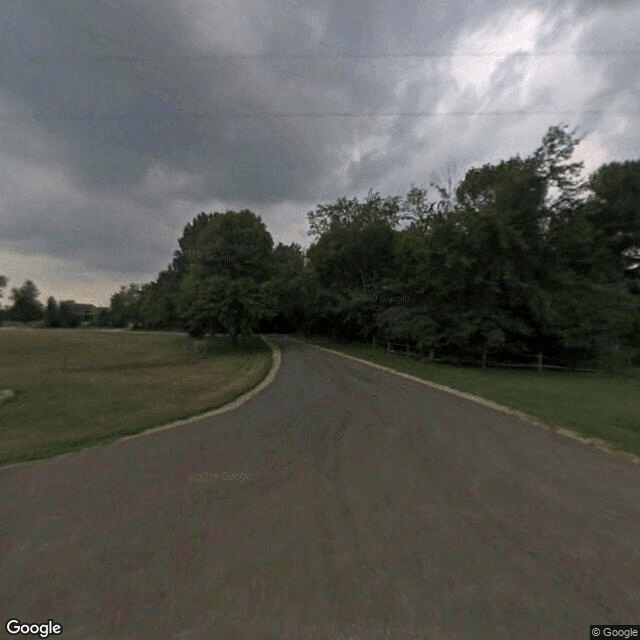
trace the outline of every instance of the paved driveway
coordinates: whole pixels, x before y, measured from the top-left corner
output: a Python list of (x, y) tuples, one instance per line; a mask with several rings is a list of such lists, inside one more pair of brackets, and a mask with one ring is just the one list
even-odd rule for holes
[(102, 639), (351, 639), (406, 638), (553, 639), (588, 638), (590, 623), (640, 623), (640, 466), (526, 424), (513, 417), (283, 337), (274, 337), (284, 356), (279, 374), (268, 388), (237, 410), (187, 426), (47, 461), (0, 470), (0, 600), (3, 619), (63, 624), (62, 638)]

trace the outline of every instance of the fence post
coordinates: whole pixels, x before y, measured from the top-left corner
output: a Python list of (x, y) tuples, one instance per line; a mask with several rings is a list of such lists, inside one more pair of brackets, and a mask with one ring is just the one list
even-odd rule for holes
[(410, 355), (410, 345), (408, 344), (404, 345), (406, 346), (406, 354), (409, 355)]
[(543, 356), (542, 352), (538, 354), (537, 359), (537, 369), (540, 373), (543, 369)]
[(193, 339), (188, 336), (186, 342), (184, 346), (185, 360), (186, 363), (190, 363), (191, 359), (194, 349)]
[(429, 358), (430, 362), (434, 363), (434, 350), (432, 347), (430, 350), (430, 354)]
[(372, 339), (372, 347), (375, 348), (376, 344), (376, 342), (375, 335)]
[(485, 349), (482, 354), (482, 368), (485, 369), (486, 367), (486, 362), (487, 350)]
[(390, 352), (390, 344), (388, 340), (387, 343), (387, 352)]

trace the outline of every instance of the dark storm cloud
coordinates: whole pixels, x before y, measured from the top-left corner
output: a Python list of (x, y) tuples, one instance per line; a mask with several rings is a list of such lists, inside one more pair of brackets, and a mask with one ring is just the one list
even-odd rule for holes
[(207, 162), (214, 188), (223, 168), (215, 141), (224, 142), (225, 121), (215, 117), (204, 119), (192, 115), (209, 112), (212, 116), (232, 111), (243, 102), (242, 88), (237, 81), (239, 70), (233, 61), (212, 62), (185, 57), (191, 52), (182, 42), (188, 42), (188, 36), (153, 3), (129, 5), (119, 2), (90, 2), (80, 3), (54, 0), (46, 3), (23, 3), (18, 26), (2, 37), (2, 86), (9, 95), (34, 116), (37, 125), (53, 133), (64, 142), (63, 162), (68, 165), (79, 184), (94, 189), (110, 189), (138, 184), (151, 164), (156, 161), (191, 171), (204, 170), (203, 161), (211, 157), (214, 162)]
[[(616, 2), (599, 13), (599, 19), (590, 23), (581, 36), (578, 46), (604, 52), (603, 54), (589, 57), (588, 62), (595, 81), (596, 90), (584, 108), (600, 112), (590, 117), (588, 123), (588, 130), (594, 131), (600, 126), (606, 131), (607, 110), (615, 109), (628, 112), (617, 117), (617, 135), (610, 140), (616, 147), (615, 158), (620, 159), (637, 158), (640, 145), (640, 135), (638, 131), (638, 118), (640, 99), (640, 75), (638, 69), (638, 52), (640, 52), (640, 37), (637, 26), (640, 13), (636, 3)], [(620, 10), (615, 12), (614, 7)]]
[[(561, 58), (507, 55), (521, 43), (508, 37), (510, 29), (522, 29), (536, 16), (541, 16), (535, 50), (638, 48), (632, 2), (542, 2), (499, 4), (491, 0), (435, 0), (428, 2), (289, 0), (188, 0), (174, 1), (48, 0), (44, 2), (5, 0), (0, 12), (0, 115), (0, 185), (5, 185), (0, 216), (0, 236), (16, 249), (81, 260), (89, 269), (156, 273), (170, 258), (170, 249), (185, 222), (212, 202), (223, 209), (249, 205), (269, 212), (280, 231), (287, 226), (277, 214), (279, 203), (291, 215), (290, 229), (297, 231), (304, 214), (315, 202), (374, 189), (397, 193), (455, 161), (467, 166), (504, 153), (527, 152), (560, 117), (465, 117), (458, 114), (515, 109), (604, 109), (629, 104), (637, 93), (637, 56), (580, 56), (570, 63)], [(631, 153), (638, 138), (628, 134), (638, 123), (630, 114), (620, 126), (618, 150)], [(446, 57), (446, 53), (486, 52), (504, 41), (507, 53), (492, 66), (491, 57)], [(589, 131), (614, 126), (609, 116), (582, 116), (575, 121)], [(592, 79), (577, 92), (562, 93), (574, 70)], [(507, 19), (520, 9), (522, 24)], [(431, 112), (451, 112), (449, 116), (425, 115)], [(470, 37), (479, 30), (484, 34), (479, 40)]]

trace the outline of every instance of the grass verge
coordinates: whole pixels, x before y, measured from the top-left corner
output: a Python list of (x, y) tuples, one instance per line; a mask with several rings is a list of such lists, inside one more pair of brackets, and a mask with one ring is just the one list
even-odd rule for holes
[(614, 448), (640, 455), (640, 377), (616, 377), (608, 375), (567, 372), (542, 372), (507, 369), (480, 369), (422, 362), (406, 356), (385, 352), (364, 344), (336, 342), (326, 338), (294, 336), (300, 340), (328, 348), (442, 385), (483, 397), (536, 417), (553, 427), (564, 427), (588, 438), (598, 438)]
[(234, 349), (227, 338), (210, 338), (201, 342), (196, 346), (183, 335), (75, 330), (9, 328), (0, 330), (0, 389), (13, 389), (17, 396), (0, 404), (0, 464), (38, 459), (110, 441), (218, 408), (234, 400), (255, 387), (268, 375), (272, 365), (272, 351), (260, 337), (252, 337)]

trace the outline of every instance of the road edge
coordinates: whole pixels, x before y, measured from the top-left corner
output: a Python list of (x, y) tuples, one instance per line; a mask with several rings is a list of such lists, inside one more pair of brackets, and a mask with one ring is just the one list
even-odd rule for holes
[(573, 440), (596, 448), (609, 454), (624, 458), (634, 464), (640, 464), (640, 457), (630, 452), (613, 448), (605, 441), (595, 438), (587, 438), (574, 431), (562, 426), (549, 424), (536, 417), (516, 409), (492, 401), (485, 398), (436, 383), (394, 369), (334, 350), (307, 342), (289, 335), (289, 338), (299, 343), (325, 351), (378, 369), (453, 395), (460, 397), (503, 413), (517, 417), (528, 423)]
[(139, 433), (125, 436), (108, 444), (115, 444), (145, 436), (186, 425), (222, 414), (240, 407), (257, 395), (273, 382), (281, 366), (282, 357), (280, 348), (264, 337), (260, 336), (271, 349), (273, 361), (271, 369), (265, 378), (255, 387), (238, 398), (227, 404), (207, 412), (199, 414), (157, 427), (153, 427)]
[(118, 445), (126, 441), (143, 437), (164, 431), (184, 426), (219, 415), (238, 408), (256, 396), (272, 383), (279, 372), (282, 361), (282, 354), (280, 348), (262, 335), (261, 339), (270, 347), (272, 356), (272, 366), (266, 377), (256, 386), (241, 396), (221, 407), (160, 426), (150, 428), (135, 434), (127, 435), (109, 442), (92, 445), (76, 450), (58, 454), (50, 457), (33, 460), (0, 465), (0, 473), (8, 469), (49, 462), (95, 449)]

